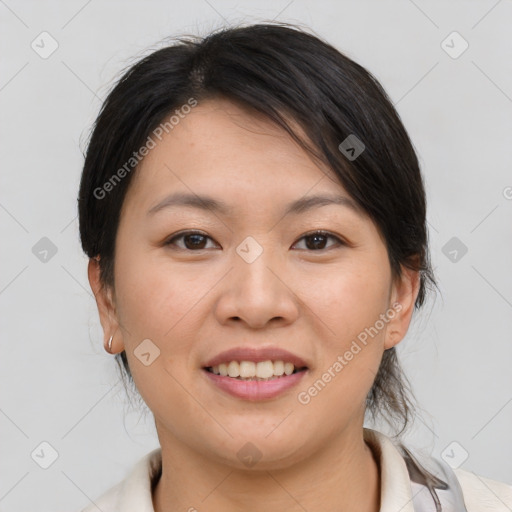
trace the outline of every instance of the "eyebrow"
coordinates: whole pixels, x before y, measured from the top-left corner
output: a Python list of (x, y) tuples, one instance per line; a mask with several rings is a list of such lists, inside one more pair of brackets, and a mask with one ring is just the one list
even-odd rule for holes
[[(161, 210), (177, 206), (182, 206), (205, 210), (209, 210), (215, 213), (217, 212), (226, 216), (231, 215), (233, 209), (224, 202), (205, 195), (201, 195), (185, 193), (176, 193), (166, 197), (148, 210), (147, 215), (149, 216), (153, 215)], [(317, 196), (303, 197), (287, 205), (283, 215), (293, 214), (296, 215), (310, 210), (316, 208), (329, 205), (338, 205), (346, 207), (350, 209), (359, 216), (363, 217), (361, 208), (349, 197), (340, 195), (315, 195)]]

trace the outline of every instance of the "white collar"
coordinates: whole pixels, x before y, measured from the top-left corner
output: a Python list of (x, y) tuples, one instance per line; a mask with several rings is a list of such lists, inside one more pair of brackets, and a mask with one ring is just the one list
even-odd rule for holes
[(381, 482), (381, 501), (380, 512), (414, 512), (413, 497), (408, 470), (405, 462), (401, 454), (393, 443), (390, 438), (375, 430), (364, 428), (363, 437), (374, 453), (379, 466)]
[[(381, 484), (381, 503), (380, 512), (415, 512), (413, 501), (413, 494), (408, 469), (403, 457), (390, 438), (375, 430), (364, 428), (364, 439), (372, 450), (379, 465)], [(161, 448), (159, 447), (148, 453), (137, 462), (125, 479), (110, 489), (91, 506), (90, 510), (97, 510), (95, 505), (105, 512), (154, 512), (152, 500), (152, 490), (153, 480), (157, 478), (161, 470), (162, 458)], [(82, 512), (89, 512), (88, 508)]]

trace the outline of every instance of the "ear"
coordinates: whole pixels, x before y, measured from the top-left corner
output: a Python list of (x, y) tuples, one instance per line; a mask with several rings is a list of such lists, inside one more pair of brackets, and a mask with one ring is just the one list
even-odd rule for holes
[(388, 315), (389, 320), (386, 330), (384, 345), (385, 350), (393, 347), (399, 343), (405, 336), (408, 330), (412, 317), (415, 302), (419, 291), (420, 279), (420, 273), (402, 266), (402, 275), (396, 278), (392, 283), (390, 293), (390, 311), (394, 311), (394, 316)]
[(115, 305), (111, 288), (104, 286), (100, 279), (100, 271), (99, 258), (90, 258), (88, 265), (88, 277), (91, 288), (95, 297), (101, 323), (104, 333), (104, 344), (106, 351), (110, 336), (114, 337), (112, 343), (112, 353), (121, 352), (124, 347), (117, 317)]

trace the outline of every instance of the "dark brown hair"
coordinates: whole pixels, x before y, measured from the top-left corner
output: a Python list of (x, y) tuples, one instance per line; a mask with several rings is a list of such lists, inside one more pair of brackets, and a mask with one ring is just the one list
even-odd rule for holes
[[(100, 256), (101, 281), (105, 286), (114, 287), (115, 240), (123, 200), (137, 166), (133, 165), (107, 194), (98, 192), (131, 158), (164, 119), (192, 98), (199, 102), (212, 98), (225, 98), (263, 115), (283, 128), (306, 150), (333, 170), (345, 190), (372, 219), (386, 244), (391, 268), (395, 278), (402, 274), (402, 266), (420, 272), (420, 287), (414, 308), (423, 306), (428, 285), (436, 285), (429, 258), (425, 191), (417, 157), (412, 144), (396, 110), (378, 81), (364, 68), (319, 38), (288, 24), (258, 24), (219, 30), (203, 38), (183, 37), (145, 57), (127, 70), (108, 95), (95, 122), (86, 153), (78, 198), (81, 243), (84, 251), (90, 258)], [(374, 417), (381, 415), (392, 425), (401, 424), (403, 433), (413, 414), (410, 387), (400, 367), (395, 347), (384, 352), (378, 373), (367, 398), (367, 412)], [(356, 159), (349, 158), (339, 145), (348, 137), (355, 135), (364, 145), (364, 150)], [(120, 367), (133, 383), (125, 351), (115, 357)]]

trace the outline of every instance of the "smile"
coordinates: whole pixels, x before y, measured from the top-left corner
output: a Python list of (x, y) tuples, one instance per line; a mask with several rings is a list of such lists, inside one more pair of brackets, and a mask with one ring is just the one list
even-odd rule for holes
[(241, 380), (253, 380), (264, 381), (280, 377), (284, 375), (288, 376), (306, 368), (296, 368), (293, 363), (279, 360), (275, 361), (268, 360), (259, 362), (247, 361), (232, 361), (219, 364), (212, 367), (205, 368), (214, 374)]
[(290, 362), (268, 360), (259, 362), (247, 361), (232, 361), (218, 364), (212, 367), (205, 367), (203, 372), (216, 387), (232, 396), (247, 400), (255, 401), (275, 398), (297, 384), (307, 372), (307, 367), (296, 367)]

